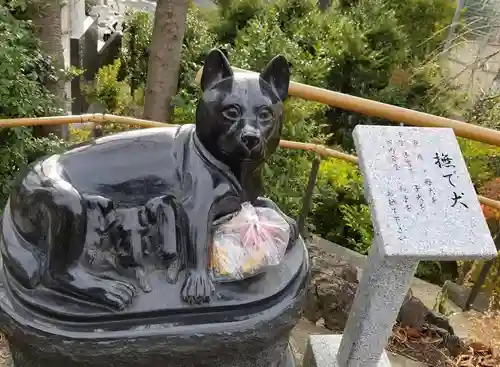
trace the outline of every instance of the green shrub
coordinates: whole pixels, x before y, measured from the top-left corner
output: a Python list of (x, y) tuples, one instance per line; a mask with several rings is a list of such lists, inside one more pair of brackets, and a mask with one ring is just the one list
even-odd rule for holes
[(500, 147), (490, 145), (462, 138), (458, 138), (459, 143), (462, 153), (467, 164), (469, 173), (473, 182), (480, 190), (483, 184), (496, 177), (500, 176)]
[[(144, 93), (142, 87), (137, 87), (133, 93), (129, 84), (125, 81), (119, 81), (119, 75), (121, 68), (121, 59), (116, 59), (113, 64), (107, 65), (98, 70), (96, 77), (92, 84), (86, 87), (84, 91), (88, 102), (100, 105), (106, 113), (122, 116), (140, 117), (142, 109), (144, 97)], [(133, 128), (137, 128), (137, 126), (133, 126), (121, 124), (109, 123), (103, 125), (103, 133), (107, 134), (120, 131), (124, 131)]]
[(489, 128), (494, 129), (500, 129), (500, 96), (497, 94), (493, 95), (488, 95), (481, 99), (475, 102), (471, 109), (468, 111), (467, 118), (469, 122)]
[[(346, 13), (356, 25), (358, 42), (350, 47), (345, 57), (340, 60), (338, 67), (332, 67), (332, 73), (327, 87), (334, 90), (428, 113), (445, 116), (451, 113), (459, 113), (464, 100), (463, 94), (459, 92), (457, 87), (445, 83), (447, 77), (442, 65), (432, 60), (425, 60), (426, 51), (422, 52), (421, 40), (414, 33), (422, 34), (426, 37), (432, 37), (427, 28), (417, 32), (413, 31), (416, 25), (412, 19), (416, 17), (403, 2), (381, 0), (373, 2), (362, 1)], [(328, 112), (334, 142), (340, 144), (347, 150), (353, 150), (352, 131), (357, 124), (377, 124), (392, 125), (391, 121), (365, 116), (335, 108)], [(433, 7), (437, 4), (443, 4), (441, 0), (433, 0), (426, 10), (436, 19), (435, 27), (449, 25), (449, 12), (444, 12), (441, 6)], [(433, 43), (433, 48), (438, 44)]]
[[(35, 38), (32, 22), (18, 19), (13, 14), (23, 14), (28, 5), (28, 1), (9, 1), (6, 6), (0, 4), (0, 118), (33, 117), (62, 114), (54, 97), (45, 86), (46, 83), (59, 77), (49, 58), (40, 52), (40, 42)], [(17, 173), (30, 162), (42, 155), (58, 150), (65, 143), (54, 137), (38, 139), (33, 138), (31, 128), (22, 127), (18, 128), (6, 128), (0, 129), (0, 211), (2, 210), (11, 188), (12, 181)]]
[(219, 6), (220, 15), (217, 21), (213, 21), (213, 28), (214, 32), (217, 36), (217, 39), (220, 44), (228, 44), (233, 42), (241, 29), (245, 28), (249, 21), (263, 15), (265, 10), (265, 5), (263, 0), (255, 0), (251, 1), (245, 0), (222, 0)]
[(18, 116), (31, 117), (62, 114), (61, 110), (57, 108), (53, 96), (44, 85), (50, 80), (57, 78), (56, 72), (52, 66), (49, 58), (41, 53), (38, 40), (34, 36), (32, 22), (15, 19), (6, 7), (0, 6), (0, 63), (0, 116), (7, 117), (13, 117)]
[(142, 11), (128, 11), (125, 15), (123, 26), (124, 31), (122, 41), (122, 46), (120, 55), (120, 72), (119, 79), (124, 81), (130, 86), (130, 93), (134, 93), (138, 88), (145, 90), (147, 78), (148, 61), (147, 50), (151, 43), (153, 27), (153, 17), (150, 12)]
[(92, 139), (92, 129), (89, 127), (82, 128), (80, 127), (75, 128), (74, 126), (70, 126), (69, 129), (69, 142), (73, 144), (77, 144)]
[(139, 117), (143, 103), (143, 97), (144, 93), (142, 88), (137, 88), (133, 93), (129, 84), (125, 81), (119, 81), (119, 74), (121, 67), (121, 59), (116, 59), (113, 64), (107, 65), (98, 70), (97, 74), (94, 81), (91, 86), (86, 88), (85, 92), (87, 100), (92, 103), (97, 103), (103, 106), (106, 113), (127, 116), (134, 116)]
[(409, 54), (412, 59), (425, 60), (435, 55), (448, 35), (448, 30), (454, 16), (456, 4), (447, 0), (408, 0), (404, 1), (396, 0), (389, 0), (384, 2), (392, 9), (402, 27), (405, 34), (406, 41), (409, 48)]
[(333, 159), (323, 160), (319, 172), (316, 191), (313, 197), (313, 208), (310, 216), (311, 228), (315, 233), (328, 240), (337, 243), (361, 253), (366, 254), (371, 244), (373, 236), (372, 224), (369, 209), (364, 198), (363, 180), (357, 166), (349, 162)]
[[(266, 165), (264, 171), (264, 179), (266, 194), (277, 203), (286, 212), (293, 217), (297, 218), (302, 204), (302, 199), (309, 175), (312, 160), (314, 159), (314, 154), (294, 149), (286, 149), (280, 148), (272, 157)], [(323, 143), (324, 137), (319, 126), (315, 123), (317, 114), (326, 108), (320, 104), (302, 101), (291, 97), (285, 104), (285, 122), (282, 136), (283, 140)]]

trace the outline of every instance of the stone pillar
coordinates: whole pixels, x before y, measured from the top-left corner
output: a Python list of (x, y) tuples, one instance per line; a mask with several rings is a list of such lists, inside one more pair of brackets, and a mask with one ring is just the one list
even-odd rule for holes
[(98, 63), (97, 50), (98, 34), (97, 25), (94, 19), (85, 15), (85, 0), (69, 0), (70, 7), (71, 25), (70, 54), (70, 60), (71, 66), (84, 71), (84, 74), (73, 78), (71, 82), (72, 104), (72, 114), (83, 114), (87, 112), (88, 104), (82, 94), (82, 86), (83, 82), (92, 80), (96, 72), (99, 67)]
[(84, 23), (86, 18), (85, 11), (85, 0), (69, 0), (70, 7), (71, 11), (71, 27), (73, 35), (82, 35), (84, 28)]
[[(69, 70), (71, 63), (70, 51), (71, 43), (71, 35), (72, 31), (71, 26), (71, 12), (69, 3), (63, 1), (61, 8), (61, 28), (62, 40), (64, 63), (64, 69)], [(65, 107), (65, 111), (67, 114), (71, 114), (71, 97), (72, 99), (71, 90), (71, 81), (67, 81), (65, 85), (65, 93), (67, 102)], [(62, 130), (62, 135), (63, 139), (68, 139), (69, 133), (68, 125), (63, 125)]]

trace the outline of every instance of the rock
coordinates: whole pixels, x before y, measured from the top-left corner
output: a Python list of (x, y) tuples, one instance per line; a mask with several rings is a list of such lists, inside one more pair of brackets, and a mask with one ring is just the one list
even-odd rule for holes
[(413, 296), (410, 290), (406, 296), (397, 318), (402, 327), (407, 327), (412, 329), (421, 330), (426, 322), (426, 318), (429, 312), (429, 310), (421, 300)]
[(449, 352), (452, 357), (456, 357), (461, 354), (465, 352), (466, 350), (464, 343), (458, 336), (450, 334), (448, 334), (443, 337), (443, 344), (444, 346)]
[(326, 328), (335, 332), (341, 333), (345, 326), (356, 292), (358, 281), (356, 268), (345, 261), (338, 258), (332, 253), (327, 253), (314, 244), (309, 244), (308, 248), (311, 261), (312, 276), (310, 284), (308, 288), (307, 302), (304, 311), (304, 317), (315, 324), (320, 318), (324, 318), (324, 324)]
[[(446, 292), (446, 294), (450, 300), (463, 309), (470, 292), (470, 288), (462, 285), (457, 284), (451, 281), (446, 281), (443, 288)], [(487, 311), (490, 307), (490, 297), (487, 293), (483, 292), (479, 292), (474, 302), (470, 307), (476, 311), (483, 312)]]
[(442, 338), (442, 344), (449, 352), (451, 356), (455, 357), (464, 351), (464, 345), (460, 338), (455, 333), (447, 317), (431, 310), (419, 299), (411, 294), (411, 289), (407, 295), (399, 312), (397, 320), (404, 329), (411, 330), (416, 330), (420, 331), (425, 328)]
[(440, 329), (450, 335), (454, 335), (454, 331), (448, 319), (444, 316), (430, 309), (418, 298), (414, 296), (410, 290), (407, 294), (399, 312), (397, 320), (401, 325), (403, 327), (407, 327), (419, 330), (426, 326), (436, 329)]

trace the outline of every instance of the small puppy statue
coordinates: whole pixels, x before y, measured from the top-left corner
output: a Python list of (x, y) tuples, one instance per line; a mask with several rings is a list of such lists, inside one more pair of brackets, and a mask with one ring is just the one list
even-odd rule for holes
[[(271, 207), (281, 213), (290, 225), (291, 242), (298, 238), (296, 222), (283, 214), (271, 200), (262, 197), (261, 167), (278, 146), (283, 125), (283, 101), (287, 98), (290, 74), (287, 60), (281, 56), (275, 57), (260, 74), (234, 73), (222, 51), (212, 50), (206, 59), (201, 80), (202, 96), (197, 106), (196, 125), (135, 130), (104, 137), (76, 146), (61, 154), (42, 159), (31, 166), (14, 188), (4, 212), (0, 247), (6, 271), (24, 287), (32, 290), (40, 285), (75, 298), (114, 310), (122, 310), (131, 306), (139, 286), (146, 293), (155, 289), (148, 281), (148, 275), (157, 259), (165, 266), (168, 282), (175, 283), (182, 276), (181, 298), (188, 303), (208, 303), (214, 292), (214, 285), (209, 273), (209, 258), (212, 223), (223, 216), (239, 211), (243, 202), (249, 201), (255, 206)], [(102, 264), (109, 266), (118, 276), (99, 270)]]

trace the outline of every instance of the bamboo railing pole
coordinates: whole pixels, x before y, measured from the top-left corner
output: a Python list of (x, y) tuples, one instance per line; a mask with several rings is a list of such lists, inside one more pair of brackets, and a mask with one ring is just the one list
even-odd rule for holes
[(500, 211), (500, 202), (480, 195), (478, 195), (478, 200), (479, 198), (480, 203), (486, 206), (496, 209)]
[(359, 159), (355, 156), (351, 155), (338, 151), (328, 148), (322, 145), (283, 140), (280, 140), (279, 146), (282, 148), (292, 149), (296, 149), (314, 152), (321, 156), (335, 158), (344, 160), (353, 163), (357, 164)]
[(26, 118), (0, 119), (0, 128), (5, 128), (26, 126), (41, 125), (59, 125), (77, 123), (98, 122), (102, 122), (103, 114), (86, 114), (82, 115), (56, 116), (48, 117)]
[(103, 117), (105, 121), (124, 124), (131, 125), (135, 125), (147, 128), (150, 127), (159, 127), (174, 126), (178, 126), (178, 125), (159, 122), (141, 119), (122, 116), (104, 114)]
[(56, 116), (50, 117), (24, 118), (0, 119), (0, 128), (4, 128), (39, 125), (59, 125), (77, 123), (107, 123), (111, 122), (146, 127), (178, 126), (159, 122), (108, 114), (84, 114), (82, 115)]
[[(291, 82), (289, 88), (289, 95), (306, 100), (313, 101), (370, 116), (382, 118), (397, 122), (402, 122), (410, 125), (424, 127), (446, 127), (454, 129), (456, 135), (462, 137), (493, 145), (500, 147), (500, 131), (494, 130), (463, 122), (422, 112), (416, 111), (346, 94), (311, 86), (296, 82)], [(197, 74), (196, 80), (199, 84), (203, 68)], [(254, 72), (237, 68), (232, 69), (238, 72)]]

